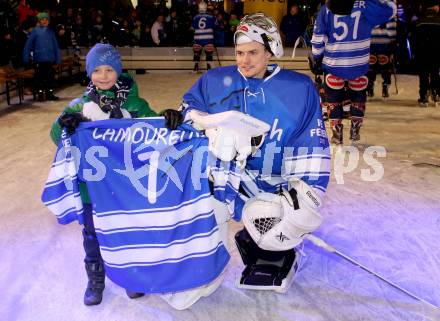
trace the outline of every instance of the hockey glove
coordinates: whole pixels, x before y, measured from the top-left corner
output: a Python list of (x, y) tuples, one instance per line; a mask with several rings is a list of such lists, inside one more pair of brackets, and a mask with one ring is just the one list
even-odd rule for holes
[(161, 113), (165, 118), (165, 125), (168, 129), (173, 130), (175, 130), (183, 121), (183, 116), (181, 112), (173, 109), (166, 109)]
[(322, 57), (320, 58), (316, 58), (312, 56), (314, 55), (309, 55), (308, 59), (311, 72), (316, 75), (320, 75), (323, 74), (322, 63)]
[(89, 120), (88, 119), (84, 117), (82, 113), (77, 112), (75, 113), (66, 113), (60, 116), (57, 122), (61, 125), (59, 126), (66, 128), (69, 134), (71, 135), (74, 133), (80, 122), (85, 121)]
[(124, 118), (124, 116), (121, 110), (121, 108), (115, 107), (117, 108), (112, 108), (110, 112), (109, 118), (118, 119)]

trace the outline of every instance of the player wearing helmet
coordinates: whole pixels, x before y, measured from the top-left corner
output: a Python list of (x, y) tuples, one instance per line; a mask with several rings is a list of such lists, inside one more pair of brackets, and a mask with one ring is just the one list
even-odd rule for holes
[(200, 2), (198, 7), (199, 13), (193, 18), (192, 25), (193, 30), (194, 28), (193, 59), (194, 63), (194, 67), (193, 71), (198, 73), (199, 67), (200, 57), (203, 49), (205, 52), (207, 64), (207, 70), (212, 69), (210, 64), (213, 60), (214, 44), (214, 38), (215, 18), (207, 12), (207, 5), (204, 1)]
[(374, 27), (388, 21), (395, 15), (396, 5), (390, 0), (375, 0), (365, 1), (355, 0), (327, 0), (318, 13), (314, 28), (312, 42), (312, 51), (313, 55), (312, 72), (316, 74), (324, 74), (324, 85), (330, 123), (333, 134), (330, 142), (339, 145), (343, 144), (343, 103), (347, 95), (351, 101), (350, 110), (350, 141), (360, 141), (360, 129), (363, 123), (366, 106), (366, 92), (368, 84), (367, 72), (369, 67), (371, 31)]
[[(184, 96), (180, 112), (170, 111), (164, 115), (172, 128), (179, 120), (192, 121), (190, 111), (195, 110), (213, 114), (232, 110), (242, 112), (269, 124), (270, 129), (266, 136), (250, 142), (251, 145), (260, 145), (260, 149), (247, 157), (240, 184), (240, 197), (235, 200), (235, 218), (240, 219), (242, 213), (261, 212), (261, 208), (271, 208), (264, 214), (278, 219), (245, 220), (245, 226), (251, 227), (264, 221), (275, 223), (270, 226), (266, 224), (267, 236), (262, 248), (259, 241), (244, 228), (236, 234), (236, 242), (246, 267), (238, 283), (240, 287), (263, 290), (287, 291), (297, 268), (299, 255), (293, 248), (301, 243), (304, 229), (296, 229), (288, 217), (300, 212), (299, 217), (314, 221), (307, 226), (307, 232), (317, 228), (320, 223), (318, 209), (329, 180), (330, 161), (327, 136), (323, 122), (318, 93), (311, 79), (307, 76), (293, 71), (281, 69), (278, 65), (269, 63), (271, 58), (283, 57), (283, 48), (277, 26), (271, 18), (261, 13), (246, 15), (241, 21), (234, 35), (236, 65), (211, 69), (203, 75), (189, 90)], [(207, 134), (209, 141), (217, 139)], [(272, 206), (261, 206), (262, 202), (267, 204)]]

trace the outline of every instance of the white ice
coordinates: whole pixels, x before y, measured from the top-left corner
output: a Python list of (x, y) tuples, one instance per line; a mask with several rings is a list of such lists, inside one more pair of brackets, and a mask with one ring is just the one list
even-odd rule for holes
[[(439, 312), (411, 298), (357, 267), (332, 254), (327, 253), (308, 242), (303, 246), (306, 257), (294, 283), (286, 294), (280, 294), (237, 289), (234, 284), (243, 267), (237, 251), (233, 244), (233, 235), (242, 225), (231, 222), (230, 239), (231, 258), (223, 285), (210, 297), (202, 299), (187, 311), (175, 311), (156, 296), (150, 295), (131, 301), (122, 289), (107, 279), (103, 302), (99, 306), (85, 307), (82, 302), (86, 279), (83, 262), (81, 227), (76, 223), (65, 226), (58, 225), (55, 218), (41, 203), (40, 196), (55, 149), (48, 135), (51, 124), (68, 101), (81, 94), (84, 88), (77, 85), (58, 91), (60, 102), (32, 103), (28, 100), (25, 106), (2, 107), (0, 111), (0, 219), (0, 320), (73, 320), (77, 321), (110, 320), (249, 320), (365, 321), (382, 320), (391, 321), (440, 320)], [(440, 108), (421, 108), (416, 105), (418, 85), (417, 77), (400, 75), (398, 79), (399, 96), (395, 94), (393, 85), (390, 90), (391, 96), (386, 102), (377, 97), (368, 103), (365, 123), (361, 134), (359, 163), (352, 172), (342, 174), (334, 168), (324, 209), (325, 222), (316, 234), (345, 254), (354, 258), (369, 268), (433, 304), (440, 306)], [(177, 106), (182, 95), (196, 79), (198, 75), (157, 73), (136, 76), (141, 94), (157, 110)], [(368, 146), (384, 146), (387, 157), (374, 157), (380, 166), (374, 169), (363, 158)], [(383, 177), (375, 181), (366, 181), (368, 168), (372, 176), (382, 167)], [(375, 91), (380, 95), (379, 80)], [(335, 151), (336, 157), (341, 157), (341, 151)]]

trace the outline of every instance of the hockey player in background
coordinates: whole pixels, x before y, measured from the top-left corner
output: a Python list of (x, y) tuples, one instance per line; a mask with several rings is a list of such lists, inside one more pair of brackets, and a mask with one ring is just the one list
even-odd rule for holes
[(439, 14), (440, 2), (439, 0), (425, 0), (423, 6), (425, 10), (425, 16), (418, 21), (414, 32), (414, 52), (418, 73), (419, 71), (419, 93), (420, 97), (418, 101), (421, 107), (427, 107), (429, 102), (429, 92), (434, 104), (437, 104), (439, 100), (440, 90), (440, 78), (439, 74), (440, 64), (440, 18)]
[[(287, 291), (298, 267), (299, 254), (295, 249), (302, 241), (304, 235), (316, 229), (321, 223), (319, 208), (329, 180), (330, 161), (328, 140), (323, 122), (318, 93), (310, 78), (297, 72), (282, 69), (275, 64), (268, 64), (271, 57), (283, 57), (283, 49), (279, 32), (275, 22), (262, 13), (246, 15), (241, 21), (234, 35), (236, 65), (212, 69), (203, 75), (184, 96), (180, 112), (168, 110), (165, 114), (169, 127), (175, 127), (183, 117), (187, 122), (193, 119), (191, 115), (196, 111), (213, 114), (234, 110), (254, 117), (268, 124), (271, 128), (266, 136), (247, 140), (248, 148), (236, 148), (241, 159), (246, 161), (240, 184), (240, 197), (235, 200), (235, 216), (242, 217), (245, 227), (235, 235), (235, 240), (246, 267), (239, 282), (239, 287), (262, 290)], [(214, 155), (222, 148), (222, 141), (242, 142), (241, 136), (219, 128), (205, 132)], [(317, 218), (318, 223), (309, 225), (309, 230), (300, 232), (291, 218), (303, 216)], [(247, 159), (242, 157), (242, 150), (248, 150)], [(265, 210), (273, 205), (272, 211)], [(265, 222), (264, 230), (260, 225)]]
[(396, 6), (393, 2), (385, 0), (329, 0), (321, 8), (316, 19), (312, 41), (312, 51), (314, 60), (312, 64), (312, 71), (316, 74), (324, 73), (325, 91), (332, 134), (331, 143), (338, 144), (343, 144), (343, 109), (342, 104), (346, 90), (349, 95), (351, 101), (350, 112), (351, 123), (350, 130), (350, 140), (355, 141), (360, 140), (360, 129), (362, 125), (365, 111), (366, 99), (366, 90), (368, 82), (367, 73), (369, 65), (370, 42), (371, 32), (374, 27), (390, 20), (396, 14)]
[(207, 13), (207, 4), (204, 2), (200, 2), (198, 7), (199, 13), (193, 19), (192, 23), (192, 27), (194, 30), (193, 56), (194, 66), (193, 71), (198, 72), (199, 68), (199, 64), (202, 51), (203, 49), (205, 51), (207, 66), (207, 70), (211, 69), (211, 64), (209, 64), (213, 61), (214, 45), (214, 33), (215, 23), (216, 19), (211, 15)]
[(367, 94), (370, 98), (374, 96), (374, 84), (376, 79), (376, 75), (380, 73), (382, 77), (382, 98), (389, 98), (389, 87), (391, 83), (391, 75), (393, 71), (393, 66), (394, 52), (396, 37), (396, 19), (392, 18), (391, 20), (373, 29), (371, 35), (370, 58), (370, 63), (369, 61), (370, 68), (368, 72), (368, 81)]

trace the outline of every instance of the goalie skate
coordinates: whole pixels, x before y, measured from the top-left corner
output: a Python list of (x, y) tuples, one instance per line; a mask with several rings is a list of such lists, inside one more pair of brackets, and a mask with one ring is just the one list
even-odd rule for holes
[[(236, 234), (235, 241), (245, 267), (241, 275), (236, 282), (236, 287), (251, 290), (261, 290), (266, 291), (270, 290), (280, 293), (285, 293), (292, 283), (299, 268), (301, 256), (300, 252), (295, 249), (279, 252), (262, 250), (256, 244), (249, 235), (245, 229)], [(276, 262), (273, 258), (277, 258)]]
[(274, 291), (278, 293), (286, 293), (293, 282), (300, 265), (301, 253), (295, 249), (295, 257), (292, 266), (287, 274), (284, 273), (282, 266), (276, 266), (269, 262), (262, 260), (251, 266), (247, 266), (238, 280), (237, 278), (236, 287), (245, 289), (252, 290)]

